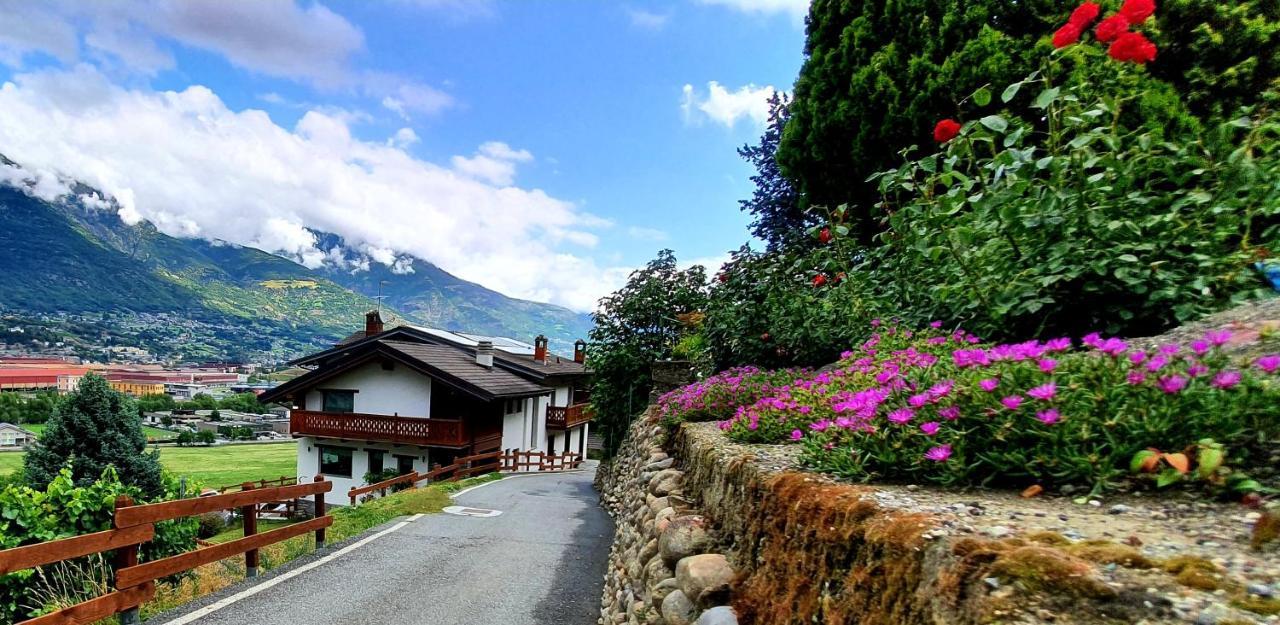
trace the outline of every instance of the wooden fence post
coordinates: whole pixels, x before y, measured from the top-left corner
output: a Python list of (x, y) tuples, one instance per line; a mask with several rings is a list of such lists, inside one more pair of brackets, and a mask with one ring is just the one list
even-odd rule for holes
[[(114, 574), (122, 569), (138, 565), (138, 554), (139, 548), (137, 544), (122, 547), (116, 550), (112, 568)], [(140, 611), (138, 606), (134, 606), (119, 613), (120, 625), (140, 625)], [(115, 510), (134, 505), (131, 497), (122, 494), (115, 499)], [(117, 586), (116, 590), (123, 590)]]
[[(325, 501), (324, 492), (319, 492), (314, 495), (315, 518), (326, 516)], [(324, 548), (326, 535), (325, 528), (320, 528), (315, 531), (316, 545), (316, 550)], [(314, 477), (314, 482), (320, 482), (324, 480), (323, 476), (318, 475)]]
[[(257, 534), (257, 526), (258, 506), (254, 502), (241, 507), (243, 535), (248, 537)], [(246, 578), (253, 578), (258, 575), (259, 563), (259, 549), (252, 549), (245, 552)], [(250, 491), (256, 488), (252, 482), (247, 482), (242, 485), (242, 491)]]

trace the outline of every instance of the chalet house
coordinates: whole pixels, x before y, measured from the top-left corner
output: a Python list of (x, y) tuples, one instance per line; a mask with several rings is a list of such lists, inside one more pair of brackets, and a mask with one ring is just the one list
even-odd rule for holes
[(20, 427), (9, 423), (0, 423), (0, 449), (8, 449), (21, 448), (25, 447), (36, 440), (36, 434)]
[(408, 325), (385, 330), (378, 312), (368, 313), (364, 331), (348, 337), (332, 348), (289, 363), (310, 371), (259, 396), (262, 402), (278, 402), (290, 407), (290, 432), (298, 441), (298, 475), (324, 475), (335, 482), (335, 492), (364, 484), (364, 475), (394, 469), (397, 473), (424, 472), (462, 456), (511, 449), (560, 453), (571, 451), (585, 455), (590, 417), (585, 408), (588, 371), (584, 366), (585, 342), (578, 341), (573, 359), (549, 353), (546, 338), (539, 336), (532, 345), (504, 337), (486, 337)]

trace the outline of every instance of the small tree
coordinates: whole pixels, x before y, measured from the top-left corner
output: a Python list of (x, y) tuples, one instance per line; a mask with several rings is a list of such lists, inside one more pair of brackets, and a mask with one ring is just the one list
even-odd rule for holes
[(209, 421), (216, 422), (221, 421), (222, 419), (220, 411), (216, 409), (211, 411), (209, 417)]
[(66, 397), (53, 414), (44, 433), (29, 450), (24, 459), (24, 474), (28, 485), (41, 491), (57, 477), (60, 469), (70, 463), (75, 484), (88, 485), (96, 481), (108, 466), (114, 466), (122, 483), (138, 487), (149, 499), (163, 494), (162, 472), (157, 450), (147, 454), (146, 441), (134, 401), (110, 388), (108, 382), (100, 376), (89, 374), (83, 378), (77, 390)]
[(195, 438), (196, 442), (205, 445), (213, 445), (216, 441), (216, 433), (210, 430), (203, 430), (196, 433)]
[(184, 447), (191, 446), (195, 440), (195, 436), (190, 432), (184, 431), (179, 433), (176, 440), (176, 445)]
[(645, 407), (652, 384), (651, 365), (656, 359), (669, 358), (685, 327), (678, 317), (702, 310), (706, 303), (706, 280), (704, 268), (696, 265), (684, 270), (678, 269), (676, 258), (670, 250), (663, 250), (643, 268), (633, 272), (623, 288), (601, 300), (598, 310), (593, 316), (596, 324), (590, 334), (591, 346), (588, 350), (588, 365), (594, 373), (591, 392), (591, 401), (610, 454), (621, 440), (632, 418)]

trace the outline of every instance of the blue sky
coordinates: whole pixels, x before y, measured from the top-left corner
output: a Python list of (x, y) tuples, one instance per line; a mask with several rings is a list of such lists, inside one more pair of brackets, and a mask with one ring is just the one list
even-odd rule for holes
[(749, 171), (734, 149), (756, 139), (769, 90), (789, 90), (802, 58), (804, 0), (725, 0), (660, 3), (415, 1), (373, 2), (170, 3), (166, 2), (34, 4), (0, 1), (8, 18), (0, 26), (0, 151), (50, 181), (59, 175), (81, 178), (121, 199), (125, 219), (149, 219), (170, 234), (216, 238), (282, 251), (312, 266), (329, 261), (310, 248), (303, 226), (336, 231), (371, 261), (410, 267), (412, 255), (503, 292), (584, 309), (662, 247), (672, 247), (682, 259), (715, 259), (749, 239), (737, 202), (750, 193)]

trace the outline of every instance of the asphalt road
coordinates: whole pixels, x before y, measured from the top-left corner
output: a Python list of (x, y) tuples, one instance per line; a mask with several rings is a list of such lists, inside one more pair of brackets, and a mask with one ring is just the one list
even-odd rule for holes
[[(597, 622), (604, 574), (613, 528), (592, 487), (593, 471), (509, 477), (455, 498), (455, 505), (502, 511), (500, 516), (485, 518), (437, 514), (423, 516), (344, 555), (190, 622), (194, 625), (401, 624), (459, 625), (518, 624), (590, 625)], [(244, 584), (194, 605), (187, 612), (250, 587)], [(183, 614), (164, 614), (147, 623), (165, 623)]]

